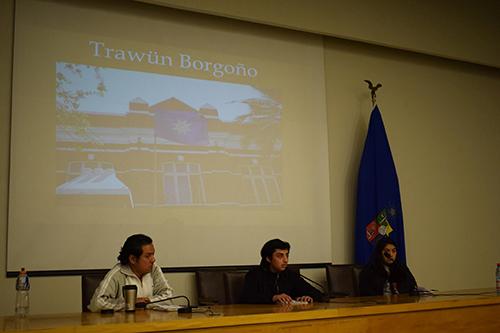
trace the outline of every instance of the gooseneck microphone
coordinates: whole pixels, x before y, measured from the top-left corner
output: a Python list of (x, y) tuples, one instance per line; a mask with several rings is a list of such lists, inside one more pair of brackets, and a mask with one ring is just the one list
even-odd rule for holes
[(299, 274), (300, 276), (301, 277), (306, 280), (314, 284), (320, 288), (322, 290), (323, 294), (326, 294), (325, 291), (324, 287), (319, 283), (301, 274)]
[(322, 301), (328, 302), (328, 301), (330, 297), (327, 292), (326, 293), (324, 286), (319, 283), (301, 274), (299, 274), (299, 276), (308, 281), (319, 287), (321, 289), (321, 293), (323, 297), (323, 299)]
[(190, 305), (190, 301), (189, 298), (183, 295), (177, 295), (179, 296), (174, 296), (161, 299), (153, 301), (146, 303), (137, 303), (136, 306), (138, 308), (145, 308), (147, 305), (176, 299), (183, 298), (187, 301), (187, 305), (179, 308), (177, 310), (178, 313), (192, 313), (192, 310), (194, 307)]

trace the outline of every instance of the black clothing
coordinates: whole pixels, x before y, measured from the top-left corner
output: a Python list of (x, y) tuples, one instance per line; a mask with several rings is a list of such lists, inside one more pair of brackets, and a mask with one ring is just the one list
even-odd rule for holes
[(241, 298), (242, 303), (259, 304), (269, 304), (273, 303), (272, 299), (274, 295), (285, 293), (294, 299), (301, 296), (308, 296), (312, 297), (314, 301), (322, 301), (324, 298), (323, 294), (313, 287), (302, 278), (298, 272), (287, 269), (279, 273), (273, 273), (266, 267), (260, 266), (248, 272), (245, 278), (245, 282)]
[(386, 282), (388, 281), (392, 291), (394, 294), (394, 289), (397, 289), (398, 293), (403, 294), (403, 293), (410, 294), (417, 292), (417, 284), (415, 279), (408, 267), (404, 264), (397, 261), (389, 266), (389, 272), (385, 269), (383, 264), (371, 262), (366, 265), (360, 273), (359, 282), (360, 296), (370, 296), (383, 295)]

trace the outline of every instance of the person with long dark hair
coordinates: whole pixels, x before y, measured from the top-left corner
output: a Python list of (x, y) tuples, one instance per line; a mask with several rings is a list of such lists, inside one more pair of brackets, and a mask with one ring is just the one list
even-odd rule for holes
[(417, 292), (417, 284), (415, 278), (406, 265), (397, 259), (397, 247), (394, 241), (388, 237), (383, 237), (376, 244), (369, 261), (365, 266), (360, 274), (359, 280), (360, 296), (369, 296), (397, 294), (411, 294)]

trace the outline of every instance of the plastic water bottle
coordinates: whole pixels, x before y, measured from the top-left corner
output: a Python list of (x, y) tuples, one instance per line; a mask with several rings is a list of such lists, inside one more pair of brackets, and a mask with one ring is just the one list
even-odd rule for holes
[(386, 282), (384, 284), (383, 295), (392, 295), (391, 287), (389, 282), (387, 279)]
[(29, 298), (30, 285), (29, 278), (25, 269), (26, 268), (22, 268), (18, 275), (16, 282), (16, 288), (17, 292), (16, 295), (15, 314), (21, 316), (25, 316), (29, 314), (29, 305), (30, 307)]
[(497, 295), (500, 295), (500, 263), (497, 263), (496, 274), (496, 291)]

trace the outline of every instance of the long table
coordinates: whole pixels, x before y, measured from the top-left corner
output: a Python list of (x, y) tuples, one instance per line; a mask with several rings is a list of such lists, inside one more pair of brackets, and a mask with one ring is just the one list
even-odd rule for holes
[(331, 299), (329, 303), (281, 306), (277, 305), (224, 305), (197, 309), (198, 312), (187, 314), (149, 310), (138, 310), (133, 313), (117, 312), (113, 314), (86, 313), (51, 315), (34, 315), (21, 318), (13, 316), (0, 317), (0, 332), (20, 331), (29, 332), (180, 332), (188, 333), (203, 332), (269, 333), (278, 332), (308, 333), (313, 332), (376, 332), (385, 330), (401, 332), (500, 332), (500, 298), (494, 290), (471, 290), (465, 291), (444, 293), (434, 296), (396, 296), (341, 298)]

